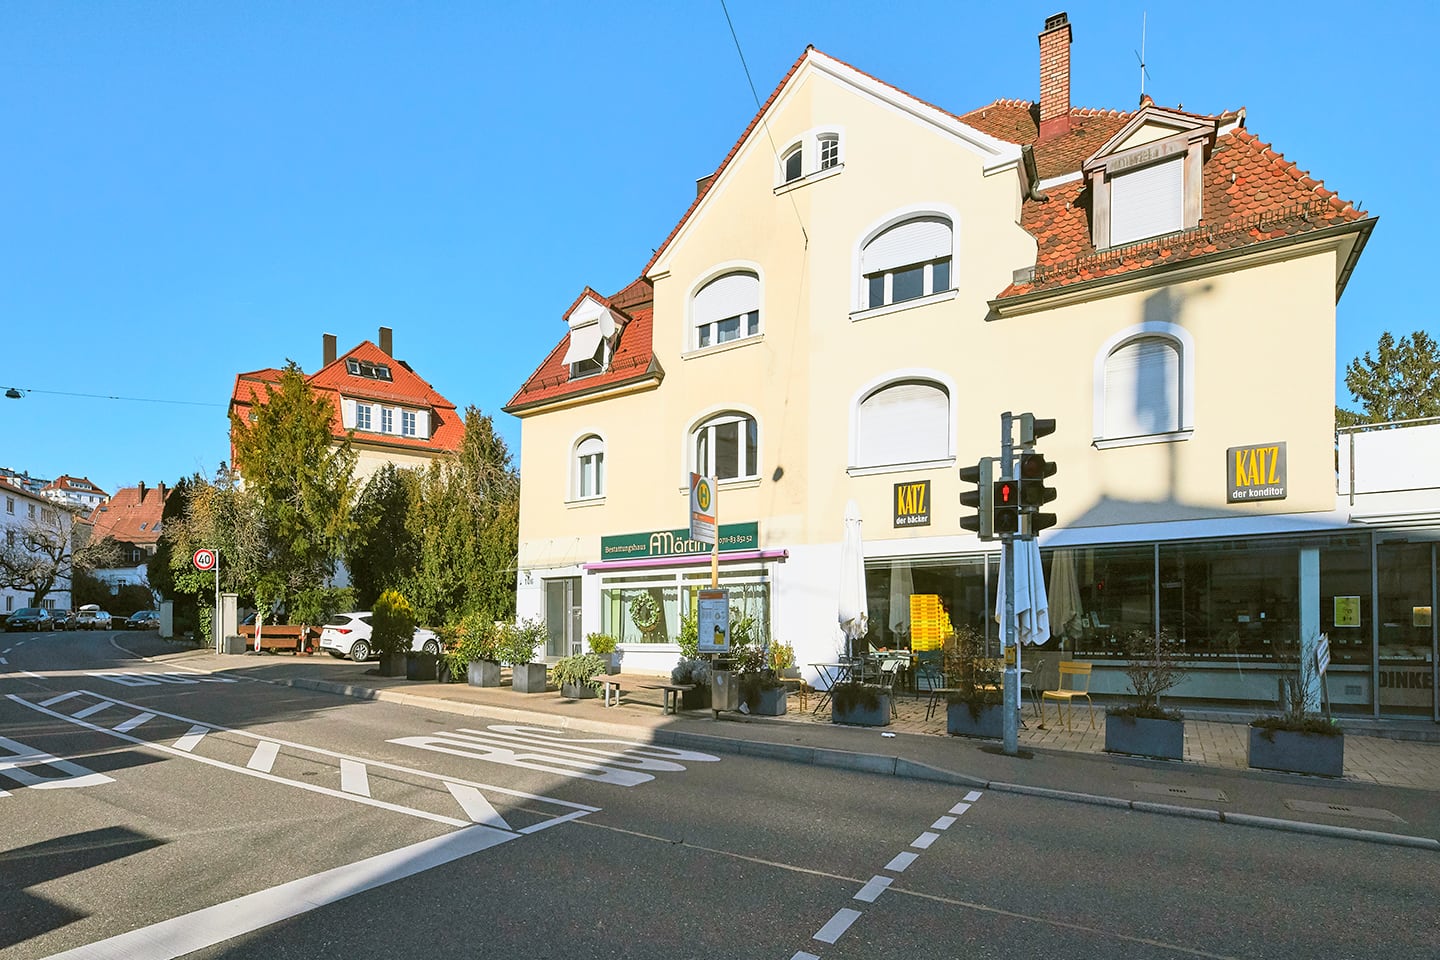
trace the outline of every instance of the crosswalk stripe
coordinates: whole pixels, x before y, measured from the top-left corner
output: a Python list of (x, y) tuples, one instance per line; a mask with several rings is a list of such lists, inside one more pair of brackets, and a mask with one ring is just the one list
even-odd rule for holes
[(194, 724), (187, 733), (176, 741), (173, 746), (177, 749), (187, 752), (192, 752), (209, 731), (209, 728)]
[(127, 733), (155, 717), (155, 713), (142, 712), (123, 722), (113, 728), (117, 733)]
[(271, 741), (260, 741), (247, 765), (249, 769), (265, 772), (271, 771), (279, 749), (279, 744)]
[(367, 770), (365, 764), (350, 759), (341, 759), (339, 763), (341, 778), (341, 788), (343, 792), (368, 797), (370, 792)]
[(109, 701), (101, 701), (72, 715), (75, 717), (83, 719), (101, 711), (112, 705)]
[(446, 780), (446, 786), (470, 819), (474, 822), (506, 830), (512, 829), (484, 795), (474, 787)]

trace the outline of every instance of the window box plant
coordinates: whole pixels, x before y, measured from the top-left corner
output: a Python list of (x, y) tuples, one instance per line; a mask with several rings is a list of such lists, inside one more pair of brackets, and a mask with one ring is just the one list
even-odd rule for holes
[(371, 618), (372, 632), (372, 642), (380, 653), (380, 675), (390, 677), (407, 676), (407, 653), (410, 649), (414, 633), (416, 616), (413, 608), (403, 595), (393, 589), (388, 589), (376, 600)]
[(586, 699), (595, 698), (600, 685), (600, 676), (605, 673), (606, 663), (599, 655), (592, 653), (563, 658), (554, 663), (551, 668), (551, 676), (555, 683), (559, 685), (562, 696), (569, 699)]
[(1003, 710), (1002, 677), (994, 662), (985, 657), (985, 638), (972, 627), (962, 624), (947, 645), (945, 660), (946, 685), (952, 691), (947, 693), (946, 728), (947, 734), (988, 739), (1000, 739), (1003, 735)]
[(1183, 651), (1169, 631), (1161, 630), (1156, 637), (1142, 631), (1132, 631), (1123, 641), (1128, 662), (1125, 671), (1134, 692), (1134, 703), (1106, 710), (1105, 751), (1161, 759), (1184, 760), (1184, 716), (1177, 710), (1166, 710), (1160, 704), (1160, 696), (1184, 680), (1185, 672), (1180, 664)]
[(587, 636), (586, 641), (591, 653), (599, 655), (605, 663), (605, 674), (614, 675), (620, 672), (621, 662), (621, 655), (617, 648), (617, 639), (611, 635), (600, 633), (592, 633)]
[(855, 682), (843, 682), (831, 687), (831, 719), (833, 723), (880, 727), (890, 725), (892, 715), (892, 694), (879, 685)]
[(535, 661), (536, 652), (547, 635), (544, 623), (537, 619), (529, 618), (515, 624), (505, 624), (501, 631), (499, 653), (502, 660), (511, 665), (513, 691), (523, 693), (543, 693), (546, 689), (546, 663)]
[(1253, 768), (1336, 777), (1343, 777), (1344, 740), (1343, 729), (1315, 710), (1321, 678), (1311, 657), (1304, 654), (1297, 642), (1276, 647), (1276, 658), (1286, 669), (1280, 679), (1278, 702), (1280, 714), (1256, 718), (1249, 728), (1248, 765)]

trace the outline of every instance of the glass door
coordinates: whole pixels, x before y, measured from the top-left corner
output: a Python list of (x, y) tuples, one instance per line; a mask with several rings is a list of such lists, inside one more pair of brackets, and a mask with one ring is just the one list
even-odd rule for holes
[(576, 577), (545, 580), (547, 637), (546, 652), (547, 659), (557, 659), (580, 654), (582, 645), (581, 618), (581, 579)]
[(1377, 544), (1378, 681), (1377, 686), (1379, 709), (1382, 714), (1409, 714), (1436, 716), (1435, 666), (1436, 638), (1433, 616), (1434, 573), (1432, 544), (1391, 541)]

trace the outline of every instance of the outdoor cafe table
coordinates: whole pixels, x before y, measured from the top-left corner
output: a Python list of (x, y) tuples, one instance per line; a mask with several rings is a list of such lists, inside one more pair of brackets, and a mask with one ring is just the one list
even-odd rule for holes
[(826, 662), (822, 663), (810, 663), (809, 666), (816, 669), (820, 676), (827, 680), (827, 686), (812, 714), (818, 713), (830, 703), (834, 686), (850, 679), (854, 664), (850, 662)]

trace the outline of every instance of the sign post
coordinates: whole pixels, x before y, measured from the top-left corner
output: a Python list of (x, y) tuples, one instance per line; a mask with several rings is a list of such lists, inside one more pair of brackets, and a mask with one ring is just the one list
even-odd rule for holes
[(718, 499), (715, 479), (691, 472), (690, 477), (690, 538), (698, 542), (711, 544), (711, 588), (718, 588), (718, 563), (719, 541), (717, 534), (718, 524)]
[(1330, 651), (1330, 646), (1327, 633), (1320, 633), (1315, 651), (1316, 665), (1324, 711), (1327, 722), (1331, 720), (1330, 706), (1328, 698), (1328, 686), (1325, 675), (1331, 660)]
[(200, 548), (195, 551), (192, 557), (192, 561), (197, 570), (204, 572), (208, 570), (214, 572), (214, 611), (212, 621), (214, 635), (215, 651), (218, 655), (222, 650), (221, 621), (218, 575), (219, 567), (219, 551), (206, 548)]

